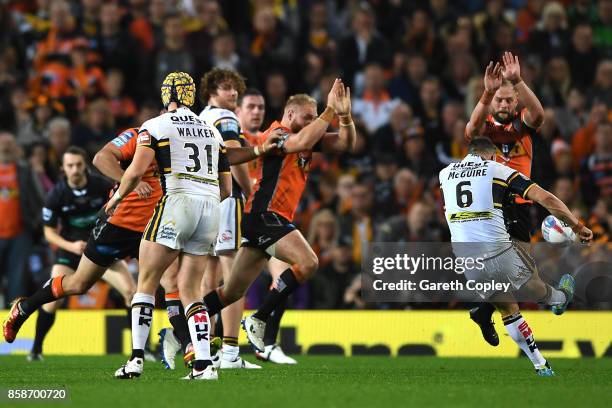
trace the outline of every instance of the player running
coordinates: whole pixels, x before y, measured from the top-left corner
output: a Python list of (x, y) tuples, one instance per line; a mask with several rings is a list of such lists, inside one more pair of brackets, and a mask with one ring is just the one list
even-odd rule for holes
[[(62, 157), (62, 169), (66, 178), (59, 181), (48, 194), (43, 208), (44, 234), (47, 241), (58, 248), (55, 253), (55, 262), (51, 271), (51, 279), (67, 275), (73, 275), (79, 266), (79, 261), (86, 247), (86, 241), (96, 222), (98, 209), (106, 202), (112, 186), (107, 180), (88, 172), (85, 151), (77, 147), (69, 147)], [(42, 305), (38, 310), (34, 342), (27, 361), (42, 361), (42, 350), (45, 337), (54, 324), (56, 313), (62, 302), (56, 301)], [(125, 262), (119, 261), (109, 265), (108, 271), (101, 277), (122, 294), (126, 305), (128, 305), (135, 290), (135, 283), (128, 271)], [(58, 224), (62, 227), (58, 231)]]
[[(316, 255), (303, 236), (291, 222), (306, 184), (312, 152), (320, 149), (325, 152), (340, 152), (352, 149), (355, 142), (355, 129), (351, 117), (350, 92), (337, 78), (328, 97), (328, 108), (316, 118), (316, 101), (307, 95), (301, 94), (290, 97), (286, 104), (282, 120), (272, 124), (262, 137), (267, 138), (270, 133), (281, 128), (285, 133), (282, 143), (282, 154), (266, 156), (263, 162), (260, 176), (246, 205), (242, 226), (244, 241), (237, 255), (229, 278), (222, 287), (207, 294), (203, 299), (210, 314), (214, 314), (241, 298), (262, 269), (268, 259), (273, 256), (292, 265), (281, 274), (267, 300), (255, 314), (242, 321), (249, 340), (260, 353), (265, 349), (263, 340), (266, 322), (273, 310), (317, 270), (318, 264)], [(340, 117), (340, 133), (325, 133), (334, 115), (334, 110)]]
[[(252, 88), (246, 90), (239, 100), (239, 104), (236, 111), (244, 137), (252, 145), (256, 145), (260, 143), (261, 132), (259, 131), (263, 122), (265, 114), (265, 100), (261, 92)], [(278, 364), (297, 364), (296, 360), (286, 355), (277, 341), (281, 320), (285, 311), (287, 301), (286, 299), (277, 305), (267, 321), (264, 337), (264, 342), (265, 348), (263, 352), (255, 351), (255, 355), (259, 360), (272, 362)], [(272, 257), (268, 262), (267, 267), (273, 281), (278, 279), (281, 274), (291, 266), (276, 258)], [(253, 187), (257, 182), (258, 176), (261, 171), (262, 160), (254, 160), (248, 163), (250, 180)], [(269, 288), (273, 291), (273, 286)]]
[[(531, 178), (533, 154), (533, 142), (544, 119), (544, 110), (537, 97), (521, 78), (519, 58), (505, 51), (501, 64), (490, 62), (486, 69), (484, 79), (485, 91), (476, 106), (466, 127), (466, 137), (469, 141), (473, 137), (480, 135), (490, 138), (496, 146), (496, 160)], [(517, 195), (512, 204), (504, 208), (507, 227), (511, 237), (527, 246), (530, 241), (531, 224), (530, 219), (531, 202)], [(496, 347), (499, 343), (499, 339), (491, 318), (494, 309), (492, 305), (483, 303), (470, 311), (470, 318), (480, 326), (484, 339), (490, 344)], [(516, 111), (519, 104), (524, 107), (521, 111)]]
[[(439, 177), (445, 205), (445, 212), (453, 243), (483, 243), (476, 249), (470, 246), (452, 245), (456, 255), (475, 251), (475, 256), (484, 257), (484, 268), (480, 270), (466, 270), (465, 274), (470, 279), (485, 281), (492, 280), (511, 283), (514, 290), (526, 290), (540, 303), (552, 306), (552, 311), (558, 315), (563, 313), (573, 298), (575, 282), (570, 274), (563, 275), (556, 290), (538, 278), (535, 262), (522, 246), (511, 239), (504, 222), (503, 199), (509, 191), (525, 199), (532, 200), (543, 206), (552, 214), (567, 223), (584, 244), (592, 240), (592, 232), (582, 224), (558, 198), (540, 187), (521, 173), (494, 161), (496, 156), (496, 147), (488, 138), (478, 137), (470, 142), (467, 156), (460, 162), (449, 165), (440, 172)], [(508, 333), (529, 358), (539, 376), (553, 376), (554, 372), (537, 347), (532, 332), (522, 315), (512, 293), (497, 292), (481, 294), (499, 310)]]
[[(183, 379), (214, 380), (218, 378), (217, 372), (211, 361), (209, 339), (209, 317), (202, 303), (198, 284), (202, 278), (205, 257), (211, 250), (218, 232), (219, 202), (231, 193), (229, 163), (222, 138), (216, 129), (200, 119), (189, 108), (195, 102), (195, 85), (188, 73), (174, 72), (166, 77), (161, 87), (162, 102), (167, 112), (142, 124), (139, 130), (136, 153), (132, 162), (125, 172), (117, 190), (105, 207), (107, 214), (112, 214), (125, 196), (134, 189), (152, 162), (156, 158), (161, 174), (164, 192), (144, 232), (140, 247), (138, 287), (132, 301), (132, 354), (127, 363), (114, 372), (117, 378), (126, 379), (139, 377), (143, 370), (144, 345), (149, 334), (157, 287), (163, 273), (175, 260), (179, 258), (178, 283), (181, 302), (184, 308), (195, 356), (192, 371)], [(240, 152), (247, 160), (259, 155), (259, 147)]]

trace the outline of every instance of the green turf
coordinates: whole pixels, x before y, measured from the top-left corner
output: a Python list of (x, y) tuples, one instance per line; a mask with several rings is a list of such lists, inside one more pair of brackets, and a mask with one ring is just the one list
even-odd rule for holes
[[(335, 407), (472, 406), (590, 406), (609, 406), (612, 393), (612, 359), (566, 359), (550, 360), (558, 375), (553, 378), (540, 378), (534, 374), (528, 359), (466, 359), (399, 357), (301, 357), (297, 366), (276, 366), (266, 363), (263, 370), (222, 370), (219, 382), (196, 382), (180, 381), (179, 377), (186, 374), (186, 370), (164, 371), (159, 363), (146, 363), (144, 377), (134, 380), (114, 380), (113, 373), (126, 359), (121, 356), (95, 357), (48, 357), (41, 363), (27, 363), (24, 356), (1, 356), (0, 361), (0, 388), (35, 388), (66, 387), (70, 395), (70, 403), (44, 403), (37, 406), (50, 406), (125, 407), (234, 407)], [(17, 403), (15, 407), (36, 406), (29, 403)]]

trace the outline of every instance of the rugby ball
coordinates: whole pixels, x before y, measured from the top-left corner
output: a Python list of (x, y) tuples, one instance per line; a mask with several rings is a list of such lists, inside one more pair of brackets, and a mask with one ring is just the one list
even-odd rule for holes
[(541, 227), (542, 234), (544, 239), (548, 242), (553, 243), (561, 243), (574, 241), (576, 237), (575, 233), (572, 230), (566, 223), (553, 216), (554, 215), (548, 215), (543, 221)]

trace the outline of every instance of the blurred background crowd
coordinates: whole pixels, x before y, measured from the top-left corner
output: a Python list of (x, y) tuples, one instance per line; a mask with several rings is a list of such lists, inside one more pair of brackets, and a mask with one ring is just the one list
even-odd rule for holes
[[(264, 129), (275, 119), (280, 119), (285, 100), (293, 93), (304, 92), (316, 98), (322, 108), (334, 78), (340, 75), (351, 87), (358, 134), (356, 152), (335, 157), (321, 155), (312, 162), (310, 181), (296, 221), (320, 258), (320, 271), (293, 299), (294, 308), (371, 308), (360, 298), (360, 259), (367, 242), (448, 241), (449, 234), (442, 214), (436, 172), (466, 154), (464, 135), (466, 121), (482, 93), (484, 67), (506, 50), (519, 54), (523, 78), (545, 107), (545, 122), (535, 143), (533, 179), (565, 201), (594, 231), (598, 242), (608, 242), (612, 227), (612, 0), (373, 0), (367, 1), (337, 0), (0, 0), (0, 201), (8, 202), (17, 187), (20, 206), (0, 215), (0, 254), (3, 290), (10, 284), (21, 285), (25, 294), (47, 279), (53, 255), (42, 237), (40, 219), (41, 199), (61, 176), (58, 165), (64, 151), (72, 144), (85, 148), (91, 155), (126, 127), (137, 126), (160, 111), (159, 84), (169, 71), (186, 71), (197, 80), (212, 67), (234, 68), (247, 79), (247, 86), (261, 89), (267, 102)], [(72, 307), (120, 307), (122, 300), (99, 283), (88, 295), (70, 302)], [(6, 255), (9, 245), (18, 246), (25, 260), (23, 271)], [(18, 186), (6, 185), (5, 166), (17, 162)], [(248, 300), (253, 307), (268, 283), (264, 278), (252, 289)], [(534, 241), (544, 214), (534, 207)]]

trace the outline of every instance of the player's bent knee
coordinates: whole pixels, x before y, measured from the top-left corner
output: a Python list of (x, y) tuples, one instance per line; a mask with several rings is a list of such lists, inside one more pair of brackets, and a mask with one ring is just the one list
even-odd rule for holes
[(299, 273), (303, 279), (308, 279), (317, 271), (319, 263), (318, 264), (318, 259), (315, 254), (311, 254), (313, 255), (307, 257), (299, 266)]

